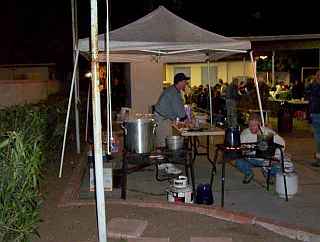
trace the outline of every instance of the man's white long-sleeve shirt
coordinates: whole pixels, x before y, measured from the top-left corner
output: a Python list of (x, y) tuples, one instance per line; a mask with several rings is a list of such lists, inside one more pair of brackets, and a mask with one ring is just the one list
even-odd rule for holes
[[(241, 143), (252, 143), (257, 142), (257, 134), (253, 134), (250, 130), (251, 129), (247, 128), (243, 130), (240, 137), (241, 141)], [(276, 133), (276, 132), (269, 128), (265, 127), (261, 127), (263, 133), (273, 133), (274, 135), (274, 143), (276, 143), (280, 145), (285, 146), (285, 142), (283, 138)], [(277, 149), (275, 153), (275, 157), (277, 158), (281, 158), (281, 154), (279, 149)]]

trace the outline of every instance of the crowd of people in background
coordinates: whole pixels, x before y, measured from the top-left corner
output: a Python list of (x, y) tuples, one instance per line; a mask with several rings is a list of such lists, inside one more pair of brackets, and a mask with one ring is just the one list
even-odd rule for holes
[[(242, 119), (240, 110), (255, 110), (259, 109), (257, 94), (255, 84), (253, 78), (234, 78), (229, 84), (221, 79), (216, 84), (209, 87), (209, 85), (201, 85), (191, 87), (188, 83), (184, 96), (185, 104), (195, 104), (198, 108), (209, 111), (210, 107), (210, 96), (209, 89), (211, 92), (211, 102), (214, 118), (221, 120), (223, 118), (229, 122), (227, 126), (232, 126), (236, 125), (238, 121)], [(273, 86), (267, 84), (264, 78), (258, 79), (259, 91), (263, 109), (269, 110), (272, 109), (272, 100), (279, 100), (284, 101), (297, 100), (306, 101), (310, 99), (310, 88), (316, 76), (311, 76), (302, 82), (300, 81), (287, 82), (280, 80), (276, 81)], [(305, 109), (302, 116), (302, 114), (300, 116), (305, 118), (310, 114)], [(300, 111), (296, 113), (301, 113)]]
[(271, 88), (272, 93), (272, 97), (276, 99), (282, 99), (281, 92), (286, 92), (288, 96), (285, 96), (289, 99), (307, 99), (308, 97), (308, 91), (312, 85), (312, 84), (315, 80), (315, 76), (312, 75), (305, 79), (304, 81), (296, 80), (291, 83), (288, 83), (282, 80), (277, 81), (275, 85)]
[[(224, 82), (222, 79), (219, 79), (218, 83), (210, 87), (207, 85), (200, 85), (197, 87), (195, 86), (185, 93), (185, 98), (186, 104), (190, 104), (194, 103), (199, 108), (205, 110), (210, 110), (210, 96), (209, 89), (211, 92), (211, 99), (212, 109), (215, 117), (219, 118), (224, 117), (231, 116), (227, 119), (231, 122), (231, 126), (235, 123), (237, 118), (233, 111), (242, 106), (249, 108), (254, 109), (258, 108), (258, 105), (256, 91), (253, 79), (249, 79), (241, 80), (237, 78), (234, 78), (231, 83)], [(269, 88), (267, 84), (262, 81), (259, 81), (259, 85), (261, 98), (263, 103), (266, 104), (269, 96)]]
[[(209, 110), (210, 102), (210, 98), (209, 90), (211, 87), (211, 93), (213, 112), (216, 113), (221, 113), (225, 112), (226, 100), (233, 100), (237, 102), (239, 107), (244, 106), (251, 109), (258, 108), (257, 95), (253, 77), (243, 80), (235, 78), (229, 83), (225, 82), (221, 79), (219, 79), (218, 83), (210, 87), (209, 84), (190, 87), (190, 85), (186, 86), (186, 91), (184, 95), (185, 103), (190, 104), (194, 103), (201, 109)], [(276, 82), (273, 86), (268, 85), (263, 79), (258, 80), (259, 89), (263, 107), (268, 107), (268, 99), (279, 99), (283, 100), (300, 99), (304, 99), (308, 100), (308, 96), (309, 90), (312, 85), (314, 78), (313, 76), (307, 78), (304, 82), (298, 81), (294, 81), (290, 83), (280, 80)]]
[[(187, 104), (195, 103), (198, 108), (209, 110), (210, 106), (210, 91), (211, 93), (211, 101), (213, 113), (215, 118), (223, 117), (226, 122), (225, 125), (232, 127), (238, 125), (239, 115), (239, 110), (242, 106), (246, 109), (258, 109), (257, 94), (254, 80), (250, 78), (245, 80), (235, 78), (229, 84), (220, 79), (218, 83), (211, 87), (209, 85), (194, 87), (184, 94)], [(304, 101), (305, 98), (309, 103), (308, 113), (310, 113), (309, 119), (313, 127), (316, 146), (316, 150), (314, 166), (320, 167), (320, 84), (320, 71), (318, 71), (315, 76), (308, 77), (304, 82), (300, 81), (295, 81), (291, 83), (286, 83), (283, 81), (278, 81), (272, 88), (263, 80), (258, 80), (258, 84), (263, 108), (268, 108), (268, 100), (271, 98), (278, 99), (285, 98), (287, 101), (291, 99), (298, 99)], [(280, 96), (280, 92), (286, 92), (288, 96)]]

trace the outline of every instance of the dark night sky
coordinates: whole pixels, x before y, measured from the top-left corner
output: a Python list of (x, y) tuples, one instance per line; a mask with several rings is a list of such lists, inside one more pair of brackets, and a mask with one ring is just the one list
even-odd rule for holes
[[(250, 3), (227, 1), (217, 4), (218, 1), (147, 0), (111, 0), (111, 28), (114, 29), (129, 23), (143, 16), (159, 5), (163, 5), (176, 14), (195, 24), (214, 32), (228, 36), (268, 35), (314, 33), (319, 33), (319, 16), (318, 7), (313, 3), (293, 1), (284, 5), (278, 6), (273, 1), (257, 1), (254, 5)], [(71, 67), (72, 53), (71, 11), (70, 0), (40, 1), (2, 0), (3, 9), (0, 18), (2, 34), (0, 41), (2, 52), (0, 58), (0, 64), (17, 63), (29, 63), (56, 62), (67, 69)], [(88, 36), (90, 24), (89, 0), (79, 0), (79, 30), (81, 37)], [(99, 1), (99, 11), (103, 13), (105, 1)], [(99, 29), (103, 28), (102, 21)], [(100, 19), (104, 21), (102, 14)]]

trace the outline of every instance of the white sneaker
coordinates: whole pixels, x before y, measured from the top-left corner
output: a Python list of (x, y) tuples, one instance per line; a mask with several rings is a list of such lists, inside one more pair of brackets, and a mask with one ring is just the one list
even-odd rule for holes
[(167, 173), (168, 174), (170, 174), (177, 175), (182, 173), (182, 171), (173, 164), (171, 163), (163, 163), (158, 165), (158, 169), (163, 171)]

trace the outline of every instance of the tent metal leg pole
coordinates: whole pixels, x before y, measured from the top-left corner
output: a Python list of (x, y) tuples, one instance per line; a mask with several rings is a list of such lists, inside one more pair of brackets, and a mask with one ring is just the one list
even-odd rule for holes
[(87, 99), (86, 112), (86, 123), (85, 138), (86, 143), (88, 139), (88, 129), (89, 113), (90, 97), (91, 85), (89, 82), (88, 89)]
[(243, 76), (246, 76), (246, 58), (244, 55), (243, 60)]
[(78, 105), (79, 97), (77, 93), (78, 93), (79, 85), (78, 79), (79, 81), (79, 75), (78, 70), (77, 68), (76, 81), (75, 79), (74, 92), (74, 96), (75, 114), (75, 122), (76, 140), (76, 149), (78, 154), (80, 154), (80, 138), (79, 121), (79, 112)]
[[(75, 115), (75, 122), (76, 142), (76, 148), (78, 155), (80, 152), (80, 141), (79, 122), (79, 112), (78, 108), (79, 98), (79, 70), (77, 67), (76, 71), (76, 75), (74, 87), (74, 95)], [(72, 24), (73, 44), (74, 47), (73, 58), (75, 62), (75, 50), (78, 49), (78, 37), (77, 18), (77, 0), (71, 0), (72, 20)]]
[(96, 195), (96, 202), (97, 214), (98, 230), (99, 242), (106, 242), (107, 240), (106, 213), (105, 206), (105, 198), (104, 189), (103, 172), (102, 149), (102, 138), (101, 115), (100, 90), (99, 73), (99, 65), (98, 54), (99, 50), (98, 41), (98, 17), (97, 0), (90, 0), (91, 12), (91, 61), (92, 83), (92, 100), (93, 122), (94, 151), (95, 173), (96, 189), (95, 187)]
[(276, 84), (275, 81), (275, 51), (272, 51), (272, 84), (275, 85)]
[(74, 67), (72, 79), (70, 91), (69, 96), (68, 106), (66, 119), (65, 124), (64, 138), (63, 141), (62, 151), (60, 165), (59, 174), (59, 178), (63, 177), (62, 176), (63, 162), (64, 161), (65, 145), (67, 132), (69, 119), (71, 104), (71, 103), (74, 87), (77, 66), (78, 64), (79, 50), (77, 50), (76, 55)]
[[(212, 98), (214, 97), (212, 97), (214, 86), (217, 81), (216, 77), (217, 75), (215, 65), (215, 59), (213, 58), (212, 67), (213, 71), (212, 69), (212, 77), (213, 75), (212, 82), (212, 86), (211, 99), (212, 105), (211, 103), (212, 108), (211, 106), (212, 119), (211, 128), (213, 125), (213, 121), (214, 117), (213, 116), (213, 112), (214, 104)], [(213, 53), (213, 57), (214, 57), (214, 51)]]
[(209, 100), (210, 116), (210, 124), (212, 128), (213, 125), (213, 120), (212, 105), (212, 99), (211, 88), (210, 73), (210, 61), (208, 58), (207, 64), (208, 80), (209, 88), (208, 92), (209, 90)]
[[(110, 62), (108, 62), (108, 71), (107, 76), (108, 94), (108, 129), (109, 137), (108, 135), (109, 140), (108, 145), (109, 143), (108, 150), (108, 155), (111, 155), (111, 144), (113, 139), (112, 126), (112, 116), (111, 99), (111, 92), (110, 75)], [(109, 58), (108, 56), (108, 60), (110, 60)]]
[(227, 61), (226, 63), (226, 82), (228, 85), (229, 81), (229, 70), (228, 72), (229, 66)]
[(107, 94), (107, 122), (107, 126), (108, 138), (107, 145), (108, 143), (107, 151), (108, 155), (111, 155), (111, 143), (113, 138), (112, 129), (112, 119), (111, 92), (111, 82), (110, 84), (111, 76), (110, 55), (110, 38), (109, 40), (110, 23), (109, 19), (110, 13), (109, 6), (109, 2), (110, 1), (106, 0), (106, 10), (107, 14), (106, 23), (105, 46), (106, 55), (107, 59), (107, 74), (106, 78)]
[(251, 50), (250, 55), (250, 56), (252, 64), (253, 69), (254, 79), (257, 95), (259, 107), (261, 118), (263, 128), (265, 126), (265, 122), (264, 119), (262, 106), (260, 94), (259, 87), (257, 79), (256, 66), (256, 62), (255, 62), (253, 57), (253, 53)]

